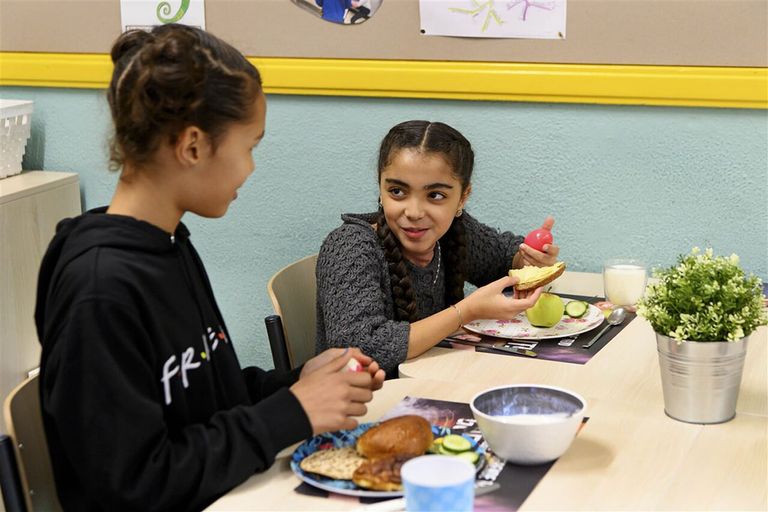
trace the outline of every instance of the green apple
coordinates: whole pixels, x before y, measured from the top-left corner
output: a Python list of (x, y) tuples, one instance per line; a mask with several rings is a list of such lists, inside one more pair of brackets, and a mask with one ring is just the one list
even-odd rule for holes
[(526, 310), (526, 315), (532, 326), (548, 328), (552, 327), (560, 321), (564, 312), (564, 302), (558, 295), (550, 293), (542, 293), (540, 297), (533, 307)]

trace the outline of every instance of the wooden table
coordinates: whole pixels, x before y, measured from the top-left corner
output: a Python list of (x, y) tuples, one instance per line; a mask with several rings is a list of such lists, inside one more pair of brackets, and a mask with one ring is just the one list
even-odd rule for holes
[[(558, 509), (577, 510), (655, 509), (676, 510), (765, 510), (768, 505), (766, 460), (768, 416), (741, 414), (726, 424), (706, 426), (683, 423), (667, 417), (660, 406), (640, 402), (616, 401), (586, 396), (589, 420), (570, 448), (554, 465), (522, 506), (524, 510)], [(359, 502), (352, 498), (316, 498), (295, 493), (294, 489), (300, 482), (288, 467), (292, 448), (280, 453), (276, 463), (269, 471), (254, 476), (213, 504), (209, 510), (346, 510), (359, 507)], [(383, 389), (377, 392), (363, 421), (374, 421), (407, 395), (467, 402), (486, 385), (461, 381), (448, 385), (443, 381), (423, 379), (397, 379), (386, 382)]]
[[(640, 317), (634, 320), (584, 365), (462, 350), (434, 348), (417, 358), (407, 361), (399, 366), (400, 377), (413, 377), (452, 381), (468, 381), (497, 385), (513, 383), (539, 383), (569, 388), (585, 396), (634, 403), (641, 402), (663, 408), (663, 398), (655, 335), (649, 323)], [(768, 416), (768, 328), (762, 326), (750, 337), (737, 407), (738, 412)], [(554, 291), (591, 296), (602, 295), (602, 278), (600, 274), (566, 272), (555, 284)]]
[[(585, 365), (437, 348), (399, 366), (402, 378), (386, 382), (384, 388), (376, 393), (364, 421), (375, 421), (405, 396), (413, 396), (467, 402), (479, 391), (497, 385), (515, 383), (540, 383), (573, 389), (587, 399), (589, 421), (569, 449), (554, 465), (525, 502), (522, 510), (650, 510), (768, 510), (768, 348), (768, 329), (760, 328), (750, 339), (736, 417), (725, 424), (701, 426), (677, 421), (665, 416), (654, 334), (646, 321), (637, 318)], [(274, 466), (267, 472), (256, 475), (214, 503), (210, 510), (346, 510), (361, 506), (355, 498), (319, 498), (300, 495), (294, 491), (300, 480), (290, 471), (289, 460), (295, 446), (281, 452)], [(602, 295), (601, 275), (568, 272), (556, 282), (556, 292), (596, 296)]]

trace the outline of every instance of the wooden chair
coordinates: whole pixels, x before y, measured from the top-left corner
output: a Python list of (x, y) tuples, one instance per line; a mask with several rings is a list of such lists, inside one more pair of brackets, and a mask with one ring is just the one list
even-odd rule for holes
[[(272, 276), (267, 285), (268, 292), (278, 319), (267, 317), (266, 321), (275, 367), (279, 369), (290, 369), (298, 367), (315, 355), (316, 325), (316, 282), (315, 271), (317, 258), (316, 254), (301, 259), (285, 267)], [(288, 368), (283, 367), (287, 351)], [(281, 321), (283, 329), (278, 329)]]
[(35, 376), (26, 380), (17, 386), (6, 398), (4, 406), (5, 425), (8, 433), (13, 442), (21, 486), (27, 510), (61, 511), (57, 496), (51, 463), (43, 425), (39, 396), (39, 377)]

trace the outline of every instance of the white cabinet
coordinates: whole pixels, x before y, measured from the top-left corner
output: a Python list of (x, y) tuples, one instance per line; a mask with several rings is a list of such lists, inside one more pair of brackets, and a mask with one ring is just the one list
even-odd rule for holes
[(81, 211), (78, 175), (74, 173), (39, 171), (29, 171), (0, 180), (0, 405), (11, 390), (33, 369), (39, 365), (40, 349), (34, 323), (34, 310), (37, 280), (40, 262), (55, 231), (56, 225), (61, 219), (78, 215)]

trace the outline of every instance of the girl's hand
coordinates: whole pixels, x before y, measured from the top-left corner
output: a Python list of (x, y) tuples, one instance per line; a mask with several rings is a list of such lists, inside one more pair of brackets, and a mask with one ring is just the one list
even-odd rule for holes
[(461, 310), (467, 309), (470, 320), (465, 319), (465, 322), (483, 318), (510, 320), (535, 304), (542, 292), (542, 288), (531, 290), (519, 291), (515, 290), (511, 296), (506, 295), (502, 292), (507, 288), (515, 285), (520, 280), (516, 277), (506, 276), (478, 289), (468, 297), (460, 302)]
[[(314, 434), (342, 429), (354, 429), (359, 423), (352, 417), (366, 415), (367, 409), (365, 404), (371, 400), (380, 373), (379, 388), (383, 379), (383, 371), (378, 369), (373, 376), (369, 371), (357, 372), (342, 371), (351, 357), (352, 350), (332, 349), (321, 354), (313, 359), (329, 360), (326, 364), (315, 368), (306, 375), (302, 372), (302, 376), (290, 389), (302, 406), (310, 422)], [(327, 352), (335, 351), (336, 356), (332, 355)]]
[[(521, 268), (527, 265), (541, 267), (554, 265), (557, 261), (557, 257), (559, 253), (559, 247), (554, 244), (546, 244), (542, 247), (543, 251), (539, 251), (523, 243), (519, 246), (519, 250), (513, 259), (513, 263), (512, 268)], [(551, 230), (555, 222), (553, 217), (548, 216), (542, 225), (543, 229)]]
[(350, 348), (332, 348), (327, 350), (307, 361), (304, 365), (300, 374), (300, 379), (304, 378), (324, 366), (340, 357), (344, 358), (345, 364), (352, 358), (356, 359), (372, 377), (372, 385), (371, 390), (377, 390), (382, 387), (385, 376), (384, 372), (372, 358), (362, 353), (359, 349), (354, 347)]
[[(350, 352), (350, 348), (333, 348), (326, 350), (305, 362), (299, 377), (303, 378), (332, 361), (339, 357), (349, 355), (346, 359), (347, 361), (356, 354), (354, 352)], [(361, 356), (362, 356), (357, 349), (353, 349)], [(360, 361), (362, 365), (364, 363)]]

